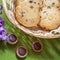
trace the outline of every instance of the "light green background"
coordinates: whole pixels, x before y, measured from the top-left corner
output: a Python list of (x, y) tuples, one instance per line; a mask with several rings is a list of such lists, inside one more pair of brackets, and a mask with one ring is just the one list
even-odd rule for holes
[[(3, 9), (3, 14), (1, 15), (0, 16), (1, 17), (4, 19), (5, 23), (5, 27), (7, 30), (8, 34), (12, 33), (16, 34), (19, 40), (18, 44), (12, 46), (7, 44), (4, 40), (4, 42), (0, 41), (0, 60), (60, 60), (60, 38), (54, 39), (43, 39), (30, 36), (26, 34), (20, 30), (18, 29), (9, 21), (4, 12), (4, 11)], [(22, 45), (26, 47), (28, 49), (29, 53), (27, 57), (23, 59), (19, 59), (16, 55), (16, 48), (20, 46), (21, 45)], [(35, 41), (36, 40), (41, 41), (43, 45), (43, 50), (39, 53), (37, 53), (33, 52), (33, 51), (31, 47), (33, 41)], [(2, 4), (1, 0), (0, 0), (0, 4)]]

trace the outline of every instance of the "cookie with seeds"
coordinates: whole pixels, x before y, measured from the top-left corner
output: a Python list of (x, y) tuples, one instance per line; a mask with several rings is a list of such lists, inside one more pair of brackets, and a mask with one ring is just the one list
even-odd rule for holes
[(58, 27), (60, 24), (60, 12), (57, 8), (53, 7), (44, 7), (41, 12), (40, 14), (41, 18), (41, 20), (39, 24), (40, 26), (41, 27), (46, 30), (52, 30), (58, 28)]
[[(38, 24), (40, 20), (39, 13), (39, 5), (35, 4), (32, 4), (26, 1), (27, 0), (22, 1), (20, 0), (19, 3), (19, 4), (20, 5), (16, 6), (15, 13), (15, 17), (18, 22), (26, 27), (33, 27), (38, 25), (36, 24)], [(37, 3), (37, 0), (36, 1)], [(31, 2), (32, 1), (30, 1), (30, 2)], [(29, 0), (28, 0), (28, 1), (29, 1)]]

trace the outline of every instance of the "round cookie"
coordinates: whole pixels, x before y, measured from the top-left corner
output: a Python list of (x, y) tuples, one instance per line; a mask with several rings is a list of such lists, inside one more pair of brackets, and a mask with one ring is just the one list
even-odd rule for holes
[(57, 28), (60, 24), (60, 12), (57, 8), (53, 7), (44, 7), (41, 12), (40, 14), (41, 20), (39, 24), (41, 27), (47, 30), (52, 30)]
[(50, 7), (54, 6), (57, 7), (55, 6), (60, 6), (60, 1), (58, 0), (44, 0), (44, 4), (47, 6), (52, 6)]
[(18, 22), (26, 27), (33, 27), (38, 25), (36, 24), (38, 24), (40, 20), (39, 13), (39, 6), (37, 5), (32, 4), (34, 5), (32, 5), (27, 2), (25, 3), (21, 3), (17, 6), (16, 7), (15, 11), (16, 9), (15, 13), (15, 17)]

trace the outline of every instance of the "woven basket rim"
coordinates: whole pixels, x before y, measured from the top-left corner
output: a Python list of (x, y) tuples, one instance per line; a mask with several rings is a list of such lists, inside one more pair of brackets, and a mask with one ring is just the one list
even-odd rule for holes
[[(43, 30), (33, 31), (29, 29), (24, 27), (25, 26), (20, 25), (14, 17), (14, 13), (10, 10), (7, 9), (6, 1), (8, 0), (3, 0), (2, 0), (3, 4), (3, 7), (6, 14), (8, 18), (15, 26), (23, 31), (28, 34), (36, 37), (43, 38), (49, 38), (47, 39), (52, 38), (56, 38), (60, 37), (60, 34), (52, 34), (52, 31), (51, 31), (49, 32), (44, 32)], [(57, 31), (60, 32), (60, 26), (58, 29), (54, 30), (53, 31)], [(12, 0), (9, 0), (10, 1)]]

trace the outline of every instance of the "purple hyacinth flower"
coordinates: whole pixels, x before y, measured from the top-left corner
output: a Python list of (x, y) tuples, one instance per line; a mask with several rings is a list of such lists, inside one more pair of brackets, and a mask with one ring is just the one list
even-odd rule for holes
[(6, 40), (6, 37), (8, 36), (4, 36), (0, 35), (0, 40)]
[(7, 33), (5, 29), (1, 31), (0, 32), (0, 40), (5, 40), (7, 36), (6, 35)]
[(0, 27), (0, 31), (4, 30), (4, 27)]
[(0, 36), (0, 40), (6, 40), (7, 36), (2, 36), (4, 37)]
[(3, 18), (0, 17), (0, 27), (4, 26), (4, 22)]
[(7, 36), (6, 37), (7, 32), (4, 28), (4, 22), (3, 18), (0, 17), (0, 40), (6, 40)]
[(1, 31), (1, 32), (4, 37), (7, 33), (5, 29)]
[(0, 10), (2, 10), (3, 6), (1, 4), (0, 6)]

